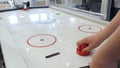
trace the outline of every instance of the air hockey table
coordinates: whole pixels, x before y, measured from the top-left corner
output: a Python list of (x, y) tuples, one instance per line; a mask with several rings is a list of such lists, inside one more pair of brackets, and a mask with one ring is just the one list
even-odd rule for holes
[(94, 52), (94, 50), (91, 52), (89, 56), (81, 56), (76, 53), (76, 41), (77, 41), (89, 35), (91, 35), (101, 31), (105, 26), (105, 21), (100, 20), (100, 21), (86, 17), (78, 16), (78, 14), (73, 14), (66, 11), (61, 10), (57, 8), (55, 9), (50, 7), (48, 8), (43, 8), (29, 9), (28, 11), (18, 10), (5, 12), (1, 12), (0, 15), (0, 36), (1, 48), (4, 60), (5, 67), (8, 68), (80, 68), (84, 66), (87, 66), (89, 61), (91, 60), (92, 55)]

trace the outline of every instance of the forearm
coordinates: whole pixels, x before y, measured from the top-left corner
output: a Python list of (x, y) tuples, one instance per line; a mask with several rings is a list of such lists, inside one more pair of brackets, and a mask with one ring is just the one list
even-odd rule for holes
[(111, 56), (107, 59), (110, 59), (114, 61), (116, 61), (120, 59), (120, 25), (115, 32), (109, 37), (107, 42), (105, 43), (106, 47), (106, 51), (108, 51), (108, 55), (107, 53), (106, 55), (110, 56), (109, 55)]
[(116, 29), (120, 24), (120, 11), (119, 11), (112, 21), (107, 25), (105, 25), (107, 26), (103, 29), (104, 30), (99, 33), (101, 37), (103, 37), (105, 39), (109, 37)]
[[(102, 44), (101, 50), (97, 51), (101, 54), (102, 58), (103, 56), (105, 60), (108, 60), (112, 62), (117, 61), (119, 58), (120, 60), (120, 25), (115, 31), (106, 41), (103, 45)], [(108, 58), (108, 56), (109, 56), (109, 57)]]
[(94, 54), (92, 58), (92, 61), (91, 68), (116, 68), (116, 67), (115, 63), (118, 62), (116, 61), (120, 59), (120, 26), (114, 31), (116, 32), (112, 33), (112, 35), (108, 38), (104, 44), (102, 44), (102, 45)]

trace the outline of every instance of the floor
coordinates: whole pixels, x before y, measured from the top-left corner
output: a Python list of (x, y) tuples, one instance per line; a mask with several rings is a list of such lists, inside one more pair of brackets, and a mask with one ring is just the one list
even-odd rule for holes
[(71, 14), (60, 11), (50, 8), (41, 8), (36, 9), (30, 9), (27, 11), (19, 10), (6, 12), (0, 13), (0, 39), (3, 53), (6, 66), (6, 68), (79, 68), (83, 66), (87, 66), (89, 61), (91, 60), (91, 57), (95, 50), (92, 51), (90, 55), (85, 57), (83, 56), (78, 55), (76, 52), (76, 41), (77, 41), (85, 37), (96, 33), (100, 31), (104, 28), (105, 25), (103, 25), (98, 22), (93, 21), (86, 18), (79, 17)]

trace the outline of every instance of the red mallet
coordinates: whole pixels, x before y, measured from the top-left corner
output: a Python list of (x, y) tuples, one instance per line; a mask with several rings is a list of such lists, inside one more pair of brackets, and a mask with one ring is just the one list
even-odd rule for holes
[(23, 10), (26, 11), (28, 10), (28, 8), (26, 4), (24, 4)]
[(80, 44), (80, 48), (79, 46), (76, 51), (78, 55), (85, 56), (91, 55), (90, 54), (90, 52), (87, 52), (81, 51), (89, 45), (84, 43), (81, 45)]

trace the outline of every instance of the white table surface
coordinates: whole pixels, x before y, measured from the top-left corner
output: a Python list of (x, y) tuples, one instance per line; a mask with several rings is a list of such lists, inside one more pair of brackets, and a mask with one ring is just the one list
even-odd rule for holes
[[(0, 38), (3, 54), (5, 60), (6, 68), (79, 68), (79, 67), (88, 65), (88, 63), (91, 59), (92, 53), (88, 56), (84, 57), (83, 56), (79, 56), (76, 52), (76, 41), (77, 41), (89, 35), (91, 35), (97, 33), (98, 30), (98, 32), (105, 27), (104, 26), (93, 21), (70, 14), (50, 8), (39, 8), (37, 9), (30, 9), (27, 11), (19, 10), (6, 12), (0, 13), (0, 17), (2, 18), (0, 21)], [(50, 54), (57, 53), (55, 52), (59, 52), (60, 54), (50, 58), (46, 58), (44, 57)], [(50, 44), (51, 45), (46, 47), (42, 47), (40, 46), (48, 45)], [(32, 45), (34, 46), (29, 46), (28, 42)], [(89, 32), (84, 32), (84, 30), (87, 31)], [(83, 31), (79, 30), (82, 29)], [(90, 31), (92, 30), (93, 32)]]

